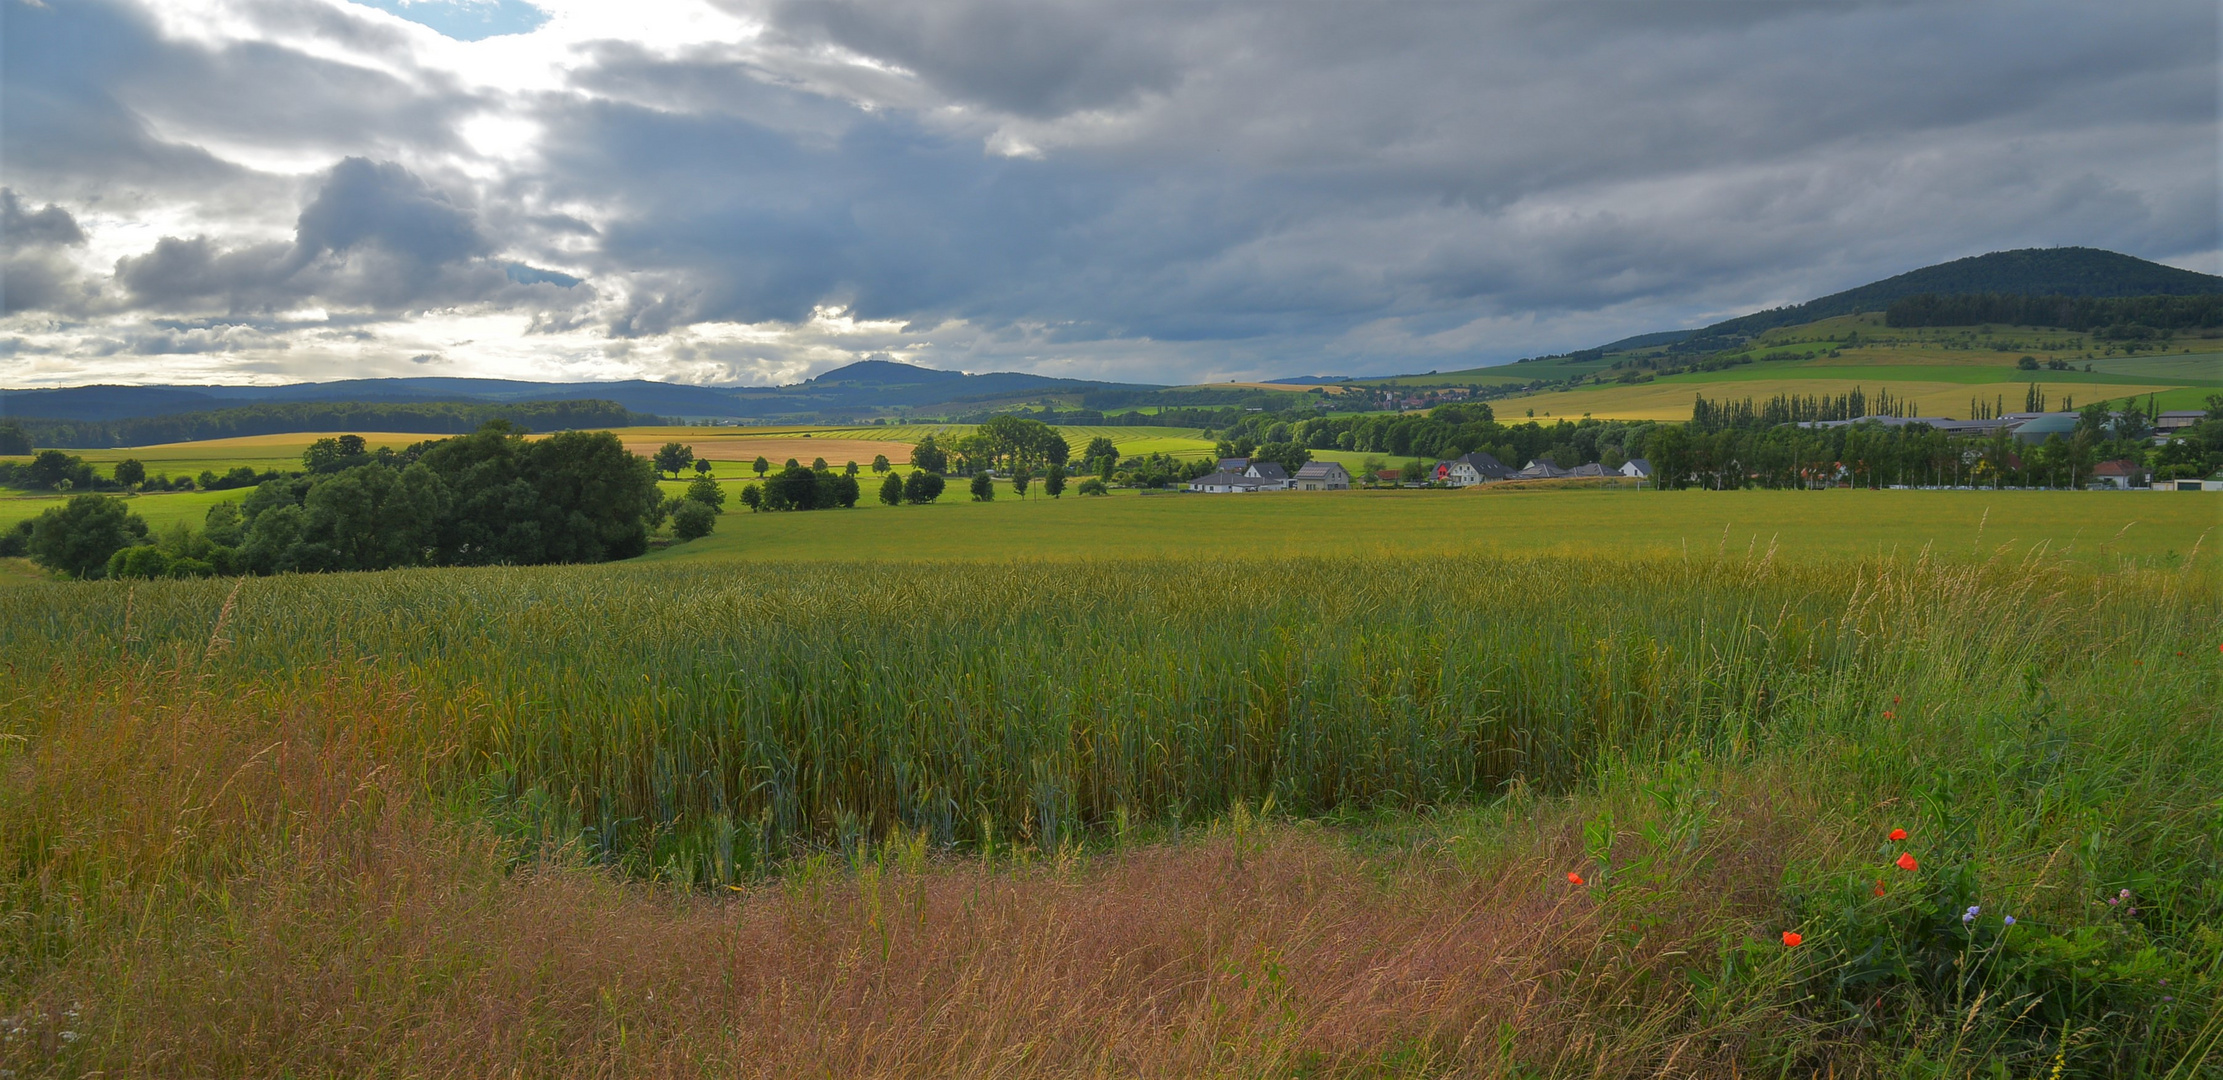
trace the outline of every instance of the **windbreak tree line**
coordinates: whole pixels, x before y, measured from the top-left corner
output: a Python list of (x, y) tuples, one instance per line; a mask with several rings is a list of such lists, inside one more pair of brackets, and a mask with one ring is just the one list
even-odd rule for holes
[(305, 454), (308, 473), (261, 483), (242, 503), (213, 506), (201, 530), (182, 528), (150, 540), (145, 524), (118, 501), (97, 493), (82, 495), (36, 519), (10, 539), (43, 565), (79, 578), (373, 570), (412, 566), (469, 566), (599, 562), (639, 555), (672, 507), (661, 501), (651, 463), (629, 452), (609, 432), (566, 432), (533, 441), (507, 422), (497, 421), (468, 436), (416, 444), (401, 452), (366, 452), (356, 437), (322, 441)]
[(1645, 443), (1657, 488), (1777, 488), (1908, 485), (2073, 488), (2088, 484), (2098, 463), (2125, 459), (2151, 469), (2154, 479), (2201, 478), (2223, 469), (2223, 394), (2209, 398), (2210, 417), (2154, 447), (2147, 415), (2136, 410), (2111, 411), (2103, 404), (2088, 406), (2079, 415), (2074, 430), (2031, 444), (2002, 429), (1985, 436), (1952, 435), (1918, 422), (1893, 428), (1869, 422), (1830, 428), (1736, 426), (1660, 425)]

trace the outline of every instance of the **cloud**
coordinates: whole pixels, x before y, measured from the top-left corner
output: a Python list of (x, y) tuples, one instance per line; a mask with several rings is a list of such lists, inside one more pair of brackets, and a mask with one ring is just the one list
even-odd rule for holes
[(74, 217), (65, 209), (51, 203), (36, 211), (27, 211), (14, 190), (0, 187), (0, 241), (10, 251), (39, 247), (83, 245), (86, 238)]
[[(187, 0), (157, 8), (98, 0), (36, 9), (9, 2), (0, 138), (11, 223), (53, 213), (84, 237), (10, 255), (5, 333), (101, 372), (97, 342), (173, 341), (148, 320), (217, 316), (269, 328), (199, 356), (264, 374), (407, 370), (424, 355), (459, 373), (540, 371), (757, 382), (795, 377), (877, 352), (931, 364), (1175, 382), (1298, 370), (1377, 372), (1467, 366), (1793, 302), (1936, 261), (2007, 247), (2083, 243), (2218, 270), (2217, 14), (2210, 6), (2138, 1), (2101, 10), (2067, 2), (1630, 5), (1119, 4), (1101, 0), (957, 0), (900, 6), (832, 0), (642, 0), (637, 10), (560, 2), (532, 32), (463, 43), (338, 0)], [(349, 337), (279, 317), (304, 306), (345, 315)]]

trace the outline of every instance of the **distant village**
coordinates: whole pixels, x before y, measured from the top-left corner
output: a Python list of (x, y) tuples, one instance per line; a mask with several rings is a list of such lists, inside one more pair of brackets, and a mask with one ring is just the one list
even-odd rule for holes
[[(1506, 466), (1488, 453), (1476, 452), (1421, 468), (1416, 476), (1410, 469), (1383, 470), (1363, 481), (1383, 485), (1464, 487), (1500, 481), (1621, 477), (1642, 480), (1651, 476), (1650, 464), (1643, 459), (1631, 459), (1612, 471), (1596, 462), (1565, 470), (1547, 461), (1535, 460), (1518, 470)], [(1236, 457), (1218, 459), (1216, 471), (1188, 482), (1189, 492), (1223, 494), (1289, 490), (1312, 491), (1349, 490), (1355, 478), (1342, 464), (1331, 461), (1311, 461), (1292, 474), (1280, 463)]]
[[(1186, 482), (1186, 491), (1209, 494), (1236, 494), (1279, 491), (1335, 491), (1367, 486), (1463, 488), (1502, 482), (1545, 480), (1651, 480), (1654, 469), (1644, 457), (1631, 458), (1614, 467), (1594, 462), (1565, 468), (1541, 457), (1516, 468), (1485, 452), (1475, 452), (1431, 463), (1419, 462), (1355, 477), (1341, 462), (1318, 460), (1306, 462), (1293, 473), (1279, 462), (1241, 457), (1221, 457), (1212, 472)], [(1895, 429), (1922, 424), (1943, 434), (1965, 438), (2006, 437), (2023, 447), (2074, 434), (2081, 414), (2072, 411), (2018, 412), (1973, 419), (1868, 415), (1846, 420), (1808, 421), (1796, 426), (1809, 429), (1830, 429), (1869, 424)], [(2223, 490), (2223, 480), (2180, 478), (2156, 481), (2144, 463), (2126, 458), (2100, 462), (2088, 473), (2091, 486), (2121, 489)], [(2157, 446), (2208, 417), (2205, 410), (2163, 411), (2153, 418), (2151, 439)], [(2009, 454), (2008, 466), (2021, 469), (2019, 455)], [(1848, 478), (1816, 476), (1825, 482)]]

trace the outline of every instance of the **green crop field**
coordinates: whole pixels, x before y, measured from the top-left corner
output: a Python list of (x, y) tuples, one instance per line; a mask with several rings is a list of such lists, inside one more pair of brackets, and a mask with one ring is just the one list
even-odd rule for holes
[(1548, 552), (1659, 556), (1776, 550), (1795, 556), (1916, 554), (1927, 548), (1960, 556), (2046, 552), (2071, 559), (2179, 565), (2197, 546), (2204, 566), (2223, 566), (2223, 533), (2202, 539), (2223, 522), (2223, 500), (2203, 493), (2102, 492), (1828, 491), (1658, 492), (1638, 489), (1400, 490), (1247, 495), (1121, 494), (1105, 498), (1017, 499), (1004, 484), (997, 501), (977, 504), (956, 491), (934, 505), (791, 514), (727, 513), (711, 537), (651, 554), (647, 560), (696, 563), (738, 560), (903, 559), (990, 561), (1017, 556), (1086, 559), (1168, 556), (1214, 558), (1235, 552), (1289, 557), (1351, 555), (1410, 561), (1420, 573), (1470, 553)]
[[(903, 547), (831, 563), (760, 560), (27, 586), (0, 595), (0, 991), (13, 1032), (0, 1061), (48, 1073), (359, 1074), (1452, 1075), (1887, 1074), (1918, 1058), (1931, 1076), (2204, 1076), (2222, 1016), (2223, 595), (2212, 572), (2135, 560), (2073, 560), (1962, 534), (1973, 553), (1791, 554), (1724, 543), (1683, 556), (1337, 555), (1200, 550), (1200, 559), (1131, 558), (1119, 533), (1089, 559), (910, 562)], [(1095, 511), (1303, 513), (1304, 502), (1126, 498)], [(1041, 505), (929, 508), (920, 518), (1026, 521)], [(811, 512), (781, 519), (870, 522), (874, 513)], [(1521, 505), (1479, 495), (1436, 507)]]
[[(1075, 494), (880, 506), (868, 472), (856, 509), (749, 514), (734, 499), (710, 536), (616, 564), (148, 581), (53, 582), (20, 558), (0, 562), (0, 1065), (18, 1075), (916, 1075), (1411, 1076), (1898, 1075), (1919, 1059), (1925, 1076), (2205, 1076), (2223, 1027), (2223, 500), (2206, 493), (1991, 491), (1656, 491), (1604, 483), (1251, 495)], [(731, 492), (743, 449), (900, 446), (883, 428), (625, 431), (628, 446), (723, 434), (716, 471)], [(131, 495), (155, 528), (197, 521), (229, 491)], [(1192, 431), (1104, 427), (1126, 452), (1209, 453)], [(59, 501), (0, 497), (0, 526)]]
[[(979, 504), (955, 487), (934, 505), (887, 507), (877, 503), (873, 475), (860, 475), (865, 495), (854, 510), (751, 515), (733, 498), (711, 537), (650, 554), (648, 561), (911, 559), (981, 561), (1017, 556), (1086, 559), (1163, 556), (1215, 557), (1226, 552), (1434, 559), (1464, 552), (1537, 552), (1666, 555), (1771, 548), (1798, 555), (1914, 554), (1927, 547), (1967, 555), (2042, 550), (2073, 560), (2131, 559), (2166, 562), (2199, 553), (2208, 566), (2223, 558), (2223, 535), (2202, 539), (2223, 521), (2223, 501), (2207, 493), (1988, 491), (1654, 491), (1624, 487), (1535, 487), (1515, 490), (1295, 492), (1229, 496), (1119, 491), (1110, 496), (1047, 498), (1037, 484), (1023, 500), (1001, 481), (997, 500)], [(129, 497), (129, 506), (156, 528), (199, 523), (215, 502), (244, 498), (245, 491), (144, 494)], [(61, 496), (0, 498), (0, 528), (59, 504)], [(729, 472), (722, 478), (731, 492), (750, 476)], [(664, 481), (666, 494), (684, 494), (685, 482)]]

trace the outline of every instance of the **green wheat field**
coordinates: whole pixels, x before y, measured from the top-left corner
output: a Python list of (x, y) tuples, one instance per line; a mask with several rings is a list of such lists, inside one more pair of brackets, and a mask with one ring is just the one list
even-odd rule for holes
[[(0, 590), (0, 992), (10, 1007), (9, 1067), (47, 1074), (1099, 1075), (1378, 1076), (1727, 1074), (2213, 1076), (2223, 1020), (2223, 589), (2189, 555), (2197, 519), (2131, 553), (2097, 554), (2104, 536), (2003, 537), (1998, 514), (1931, 541), (1782, 552), (1763, 541), (1593, 555), (1488, 552), (1391, 559), (1323, 543), (1320, 554), (805, 560), (671, 551), (649, 564), (141, 583), (31, 584)], [(785, 517), (912, 520), (883, 510)], [(719, 536), (763, 535), (731, 513)]]

